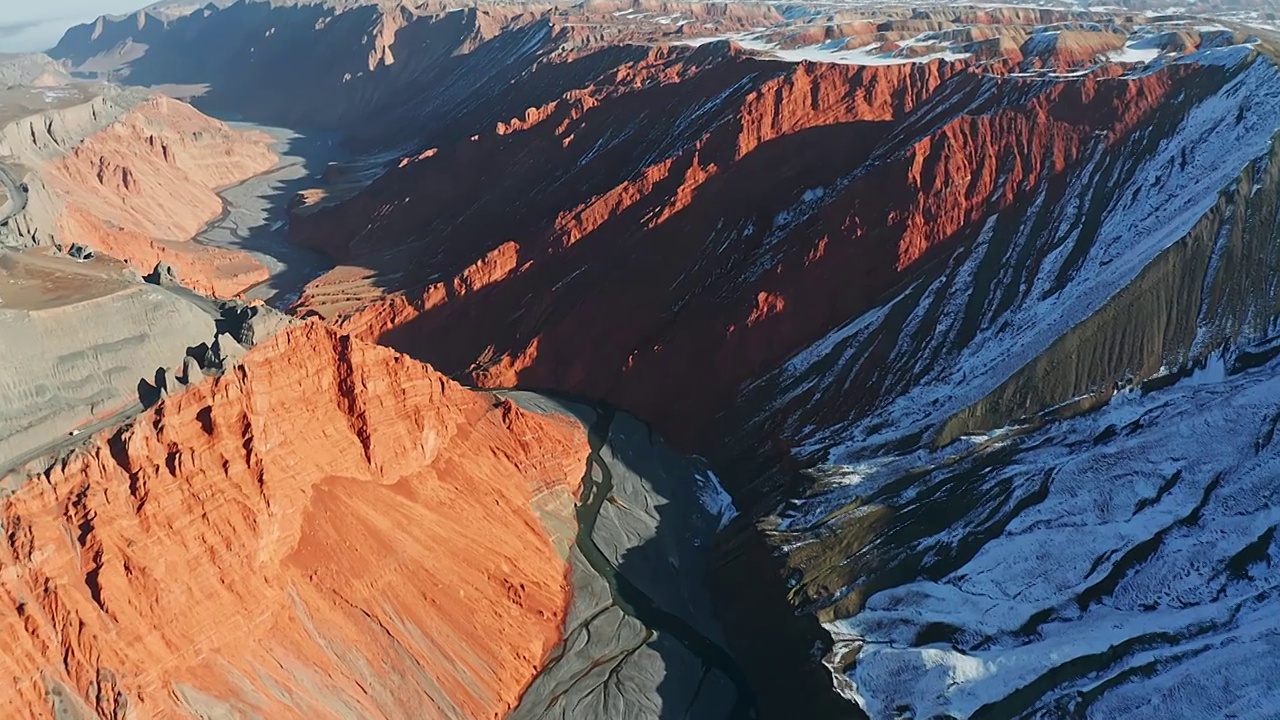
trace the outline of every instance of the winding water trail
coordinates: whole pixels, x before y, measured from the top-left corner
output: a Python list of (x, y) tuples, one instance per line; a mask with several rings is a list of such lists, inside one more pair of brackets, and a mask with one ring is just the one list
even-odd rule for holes
[[(616, 410), (604, 404), (592, 403), (598, 417), (587, 429), (590, 450), (583, 482), (584, 500), (577, 506), (578, 532), (575, 544), (590, 566), (608, 585), (613, 601), (618, 608), (650, 629), (670, 636), (681, 643), (708, 668), (713, 668), (721, 673), (735, 686), (736, 694), (735, 704), (726, 715), (726, 720), (749, 720), (758, 717), (753, 689), (731, 654), (682, 617), (665, 610), (617, 569), (595, 543), (593, 533), (603, 504), (613, 489), (612, 472), (600, 454), (608, 442)], [(593, 470), (597, 471), (600, 479), (596, 482)]]
[(261, 299), (280, 309), (286, 307), (298, 297), (306, 283), (333, 267), (332, 261), (316, 251), (291, 243), (288, 238), (288, 203), (296, 191), (319, 183), (320, 168), (343, 153), (333, 137), (304, 135), (289, 129), (238, 122), (228, 122), (235, 130), (265, 133), (274, 140), (272, 148), (280, 160), (271, 169), (215, 191), (223, 205), (221, 213), (206, 224), (193, 239), (198, 244), (249, 253), (267, 269), (270, 278), (245, 290), (245, 296), (252, 299)]

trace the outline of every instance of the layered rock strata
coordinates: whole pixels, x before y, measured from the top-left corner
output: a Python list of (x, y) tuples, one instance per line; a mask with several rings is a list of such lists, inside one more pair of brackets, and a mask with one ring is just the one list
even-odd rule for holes
[(161, 261), (174, 266), (188, 285), (204, 293), (228, 297), (267, 278), (267, 269), (246, 253), (201, 245), (189, 241), (226, 209), (215, 191), (271, 169), (277, 162), (267, 135), (235, 131), (181, 102), (162, 96), (141, 96), (135, 92), (105, 88), (88, 102), (36, 112), (0, 129), (0, 155), (12, 158), (10, 170), (20, 177), (29, 194), (29, 203), (11, 222), (17, 244), (70, 246), (75, 242), (124, 260), (140, 272), (147, 272)]
[(9, 608), (0, 624), (8, 649), (0, 665), (15, 684), (4, 699), (7, 714), (23, 716), (51, 709), (60, 717), (217, 716), (503, 717), (557, 642), (569, 597), (567, 579), (573, 508), (587, 451), (581, 430), (567, 421), (531, 415), (509, 402), (467, 391), (414, 360), (310, 324), (285, 330), (220, 378), (196, 384), (25, 485), (1, 502), (6, 539), (1, 557), (0, 600)]

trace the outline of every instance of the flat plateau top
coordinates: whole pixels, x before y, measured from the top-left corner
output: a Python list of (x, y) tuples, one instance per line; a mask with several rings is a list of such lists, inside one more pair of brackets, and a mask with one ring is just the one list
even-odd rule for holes
[(99, 257), (86, 262), (51, 255), (43, 251), (0, 252), (0, 310), (14, 310), (33, 311), (51, 309), (103, 297), (126, 289), (135, 284), (126, 278), (123, 264)]
[(38, 87), (18, 86), (0, 89), (0, 125), (4, 125), (41, 112), (75, 106), (91, 100), (95, 95), (89, 86), (78, 84), (50, 87)]

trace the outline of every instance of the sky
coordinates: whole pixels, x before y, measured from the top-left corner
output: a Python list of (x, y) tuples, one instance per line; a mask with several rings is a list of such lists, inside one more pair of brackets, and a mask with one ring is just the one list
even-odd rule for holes
[(22, 52), (48, 49), (55, 45), (66, 29), (73, 25), (89, 22), (104, 14), (117, 14), (131, 12), (149, 4), (154, 0), (0, 0), (0, 52)]

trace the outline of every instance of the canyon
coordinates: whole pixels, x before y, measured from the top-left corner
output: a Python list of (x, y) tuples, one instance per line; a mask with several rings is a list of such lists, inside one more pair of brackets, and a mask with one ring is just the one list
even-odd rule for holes
[(223, 0), (167, 3), (73, 28), (46, 55), (0, 56), (0, 605), (6, 716), (69, 718), (552, 718), (1263, 717), (1273, 705), (1275, 389), (1279, 347), (1280, 29), (1270, 3), (958, 5), (940, 3), (603, 0), (532, 2)]

